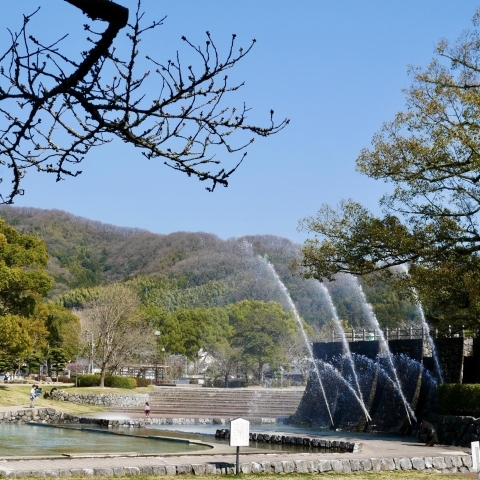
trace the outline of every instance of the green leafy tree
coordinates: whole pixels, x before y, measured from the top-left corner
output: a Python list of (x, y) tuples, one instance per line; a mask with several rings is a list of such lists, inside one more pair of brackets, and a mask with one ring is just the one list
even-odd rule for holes
[[(305, 219), (301, 224), (313, 237), (306, 241), (302, 250), (303, 257), (299, 264), (306, 269), (306, 275), (320, 279), (331, 278), (340, 271), (360, 275), (375, 273), (401, 287), (416, 287), (423, 301), (428, 303), (431, 316), (440, 319), (458, 309), (463, 311), (457, 317), (475, 324), (479, 316), (476, 305), (478, 261), (480, 249), (480, 232), (479, 228), (480, 194), (478, 183), (480, 176), (480, 69), (480, 38), (477, 14), (474, 18), (474, 28), (464, 33), (455, 44), (443, 40), (436, 47), (436, 57), (425, 69), (412, 68), (413, 83), (406, 93), (407, 111), (400, 112), (373, 137), (372, 148), (362, 150), (357, 160), (357, 169), (368, 176), (392, 184), (392, 190), (380, 200), (384, 216), (375, 216), (353, 200), (342, 202), (337, 209), (324, 205), (315, 217)], [(408, 266), (409, 276), (402, 270), (391, 267)], [(459, 285), (467, 289), (462, 295), (459, 291)], [(451, 282), (452, 277), (460, 283)]]
[(279, 303), (246, 300), (227, 307), (230, 325), (235, 329), (231, 342), (232, 347), (241, 349), (243, 359), (254, 367), (254, 371), (259, 382), (263, 382), (264, 368), (268, 363), (272, 368), (279, 365), (286, 360), (285, 346), (295, 330), (295, 323), (292, 314), (285, 312)]
[[(59, 370), (64, 370), (68, 359), (67, 355), (64, 349), (60, 348), (52, 348), (49, 353), (48, 360), (50, 369), (55, 372), (55, 375), (58, 381)], [(51, 375), (50, 371), (49, 373), (50, 377)]]
[(34, 353), (30, 355), (25, 359), (25, 363), (27, 366), (28, 370), (28, 374), (35, 373), (39, 373), (39, 368), (42, 362), (43, 357), (38, 354)]
[(80, 319), (70, 311), (62, 307), (51, 303), (46, 304), (47, 313), (47, 317), (45, 321), (45, 325), (48, 331), (48, 348), (62, 348), (69, 359), (74, 358), (78, 351), (80, 342), (79, 340), (81, 331)]
[(223, 309), (217, 308), (197, 308), (193, 309), (183, 309), (170, 313), (158, 311), (158, 327), (162, 333), (160, 340), (160, 346), (170, 353), (186, 355), (189, 359), (194, 360), (198, 359), (198, 354), (200, 350), (210, 351), (222, 345), (227, 344), (232, 330), (229, 324), (227, 312)]
[(32, 236), (20, 234), (17, 230), (5, 224), (4, 220), (0, 218), (0, 333), (1, 337), (0, 354), (6, 361), (20, 365), (28, 354), (32, 353), (35, 348), (41, 348), (44, 344), (47, 333), (44, 326), (44, 316), (43, 299), (48, 293), (52, 285), (52, 281), (45, 270), (48, 258), (45, 244), (40, 240)]
[(26, 318), (33, 316), (37, 304), (47, 297), (53, 282), (45, 270), (48, 259), (48, 254), (44, 242), (39, 239), (29, 235), (23, 235), (13, 228), (9, 226), (0, 217), (0, 315), (19, 315)]
[(26, 330), (23, 326), (24, 325), (23, 318), (18, 316), (7, 314), (9, 315), (0, 316), (0, 358), (7, 363), (19, 363), (15, 360), (26, 357), (32, 351), (33, 347), (33, 343), (31, 338)]

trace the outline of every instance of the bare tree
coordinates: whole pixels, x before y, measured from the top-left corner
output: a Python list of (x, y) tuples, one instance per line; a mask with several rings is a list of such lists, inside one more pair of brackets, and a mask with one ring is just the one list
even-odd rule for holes
[[(237, 48), (234, 34), (223, 56), (207, 31), (204, 46), (196, 46), (183, 35), (182, 39), (195, 55), (197, 66), (183, 65), (179, 52), (165, 63), (146, 55), (152, 69), (138, 72), (139, 44), (141, 37), (161, 26), (164, 19), (143, 25), (144, 15), (139, 0), (133, 21), (128, 23), (129, 9), (108, 0), (64, 0), (94, 20), (108, 22), (107, 28), (102, 33), (94, 32), (90, 25), (84, 25), (91, 50), (79, 52), (61, 51), (66, 35), (53, 43), (46, 43), (28, 34), (27, 27), (35, 13), (24, 16), (23, 24), (18, 33), (11, 32), (11, 45), (0, 57), (0, 113), (4, 118), (0, 132), (0, 163), (4, 176), (8, 174), (12, 177), (0, 195), (0, 203), (12, 203), (15, 197), (24, 193), (20, 183), (29, 169), (55, 174), (57, 181), (81, 173), (76, 167), (92, 149), (118, 138), (140, 149), (147, 159), (162, 158), (165, 164), (176, 170), (210, 183), (206, 190), (213, 191), (217, 184), (227, 186), (229, 178), (245, 157), (246, 151), (229, 167), (222, 167), (217, 155), (222, 152), (233, 153), (243, 150), (254, 141), (250, 134), (266, 137), (284, 128), (289, 120), (274, 123), (272, 109), (268, 126), (261, 127), (247, 123), (248, 108), (244, 104), (238, 108), (224, 105), (224, 96), (239, 89), (244, 84), (229, 85), (225, 72), (233, 67), (251, 51), (255, 40), (246, 48)], [(124, 54), (114, 47), (115, 36), (124, 28), (128, 29), (129, 51)]]
[(89, 304), (87, 308), (82, 311), (81, 316), (87, 329), (93, 333), (94, 343), (94, 359), (101, 372), (100, 386), (103, 387), (107, 371), (113, 371), (140, 352), (146, 345), (150, 348), (153, 336), (150, 327), (141, 317), (138, 309), (140, 302), (137, 296), (128, 288), (120, 284), (113, 284), (100, 289), (98, 297)]
[(240, 348), (233, 348), (227, 343), (220, 345), (213, 349), (211, 353), (213, 360), (208, 367), (207, 370), (208, 375), (212, 378), (213, 382), (219, 378), (223, 377), (225, 389), (228, 387), (229, 380), (229, 376), (235, 373), (242, 361), (242, 353)]

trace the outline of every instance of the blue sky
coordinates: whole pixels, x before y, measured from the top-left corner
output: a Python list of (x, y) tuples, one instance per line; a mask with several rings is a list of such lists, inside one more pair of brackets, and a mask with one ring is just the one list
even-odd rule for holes
[[(144, 228), (157, 233), (180, 231), (204, 231), (226, 238), (257, 234), (274, 234), (301, 243), (307, 234), (296, 230), (301, 217), (314, 215), (322, 203), (336, 204), (343, 198), (353, 198), (376, 212), (378, 200), (389, 186), (362, 176), (355, 171), (355, 160), (361, 148), (369, 146), (373, 134), (406, 105), (402, 88), (409, 87), (408, 64), (424, 66), (432, 59), (436, 42), (445, 37), (453, 42), (463, 29), (469, 28), (477, 4), (468, 1), (422, 0), (387, 1), (330, 0), (276, 1), (179, 0), (173, 1), (143, 0), (143, 8), (152, 19), (167, 18), (155, 34), (144, 41), (143, 48), (160, 60), (171, 58), (184, 44), (180, 39), (183, 34), (197, 44), (204, 43), (206, 30), (210, 31), (218, 46), (227, 46), (232, 33), (237, 34), (239, 44), (247, 45), (252, 38), (258, 39), (253, 52), (232, 71), (232, 77), (247, 82), (234, 102), (245, 101), (252, 110), (250, 118), (258, 123), (268, 120), (268, 112), (272, 107), (279, 118), (290, 117), (291, 125), (276, 136), (258, 140), (250, 147), (246, 161), (232, 178), (228, 188), (219, 187), (212, 193), (206, 192), (204, 184), (165, 167), (160, 159), (150, 162), (120, 142), (94, 150), (83, 163), (81, 176), (56, 184), (54, 176), (29, 173), (24, 186), (27, 192), (14, 205), (64, 210), (73, 214), (116, 225)], [(39, 4), (42, 8), (31, 26), (35, 36), (52, 39), (65, 33), (84, 35), (82, 25), (87, 22), (78, 11), (61, 0), (26, 0), (5, 3), (0, 22), (3, 33), (7, 27), (19, 29), (23, 12), (30, 12)], [(136, 7), (134, 0), (117, 0), (121, 5)]]

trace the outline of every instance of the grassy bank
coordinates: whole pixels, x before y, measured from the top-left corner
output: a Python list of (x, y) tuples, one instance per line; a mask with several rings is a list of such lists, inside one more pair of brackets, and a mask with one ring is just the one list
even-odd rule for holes
[[(29, 407), (29, 396), (31, 385), (21, 384), (0, 384), (0, 407)], [(39, 397), (35, 401), (36, 407), (51, 408), (68, 413), (75, 414), (102, 412), (106, 408), (101, 406), (81, 405), (68, 402), (60, 402)], [(85, 388), (80, 388), (69, 385), (60, 385), (51, 384), (47, 385), (41, 385), (44, 391), (48, 391), (54, 387), (65, 390), (69, 393), (85, 393), (108, 394), (118, 393), (120, 394), (143, 393), (148, 393), (152, 391), (152, 387), (139, 388), (132, 390), (93, 387)]]

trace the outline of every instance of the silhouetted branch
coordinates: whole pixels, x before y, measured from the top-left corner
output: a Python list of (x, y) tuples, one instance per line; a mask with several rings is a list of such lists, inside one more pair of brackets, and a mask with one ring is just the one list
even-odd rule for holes
[[(27, 33), (27, 25), (35, 14), (26, 15), (19, 33), (11, 33), (11, 45), (0, 58), (0, 113), (4, 118), (0, 132), (0, 164), (11, 170), (11, 185), (0, 193), (0, 203), (12, 203), (15, 196), (23, 194), (20, 183), (29, 168), (56, 174), (58, 180), (82, 173), (74, 167), (81, 162), (91, 149), (118, 138), (141, 149), (144, 156), (150, 159), (161, 157), (172, 168), (211, 183), (207, 189), (211, 191), (219, 184), (227, 186), (229, 177), (235, 172), (245, 156), (245, 151), (233, 167), (212, 172), (209, 167), (222, 164), (217, 158), (218, 152), (234, 153), (244, 149), (253, 142), (253, 138), (239, 139), (231, 134), (244, 132), (259, 136), (268, 136), (282, 130), (288, 123), (287, 118), (276, 125), (271, 110), (269, 126), (261, 127), (247, 123), (248, 109), (244, 103), (240, 108), (224, 105), (224, 95), (238, 90), (243, 84), (229, 85), (226, 70), (232, 68), (252, 50), (255, 40), (245, 49), (239, 48), (236, 54), (236, 35), (232, 36), (226, 55), (221, 56), (208, 31), (205, 47), (196, 46), (185, 37), (181, 38), (199, 59), (199, 67), (183, 66), (178, 51), (173, 61), (161, 62), (147, 55), (153, 71), (137, 73), (140, 37), (161, 25), (164, 19), (142, 26), (143, 15), (138, 2), (133, 23), (128, 25), (128, 9), (107, 0), (65, 0), (94, 20), (107, 21), (108, 25), (103, 33), (93, 32), (88, 24), (83, 27), (93, 36), (86, 38), (93, 48), (81, 53), (80, 62), (70, 53), (62, 53), (60, 48), (65, 37), (51, 44), (45, 44)], [(125, 60), (118, 54), (112, 42), (123, 27), (128, 27), (129, 52)], [(108, 82), (103, 81), (106, 75), (114, 75)]]

